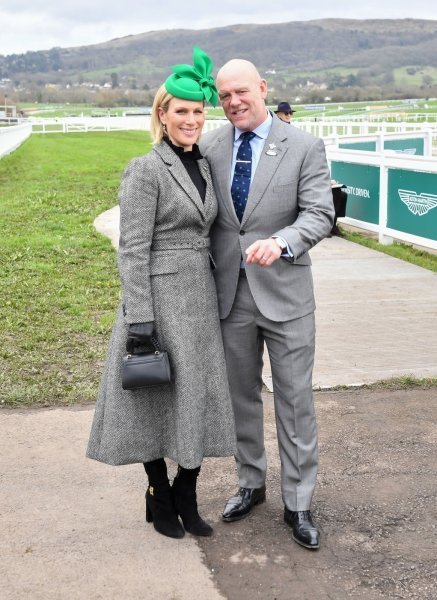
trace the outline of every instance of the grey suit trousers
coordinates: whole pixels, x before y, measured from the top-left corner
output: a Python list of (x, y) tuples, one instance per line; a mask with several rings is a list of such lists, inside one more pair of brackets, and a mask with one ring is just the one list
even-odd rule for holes
[(317, 430), (312, 391), (312, 373), (315, 345), (315, 324), (313, 312), (293, 320), (282, 322), (272, 321), (263, 316), (256, 306), (246, 278), (240, 276), (235, 299), (229, 316), (221, 321), (229, 381), (236, 423), (237, 443), (236, 459), (240, 485), (247, 488), (259, 488), (265, 484), (267, 464), (264, 443), (262, 389), (262, 358), (265, 341), (269, 354), (272, 371), (276, 424), (281, 465), (281, 487), (284, 504), (290, 510), (309, 510), (317, 476)]

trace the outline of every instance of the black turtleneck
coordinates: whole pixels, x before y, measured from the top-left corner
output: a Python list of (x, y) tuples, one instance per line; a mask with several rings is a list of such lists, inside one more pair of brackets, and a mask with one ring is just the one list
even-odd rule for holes
[(199, 168), (197, 161), (203, 157), (200, 152), (198, 145), (194, 143), (191, 151), (184, 151), (184, 149), (172, 143), (168, 137), (164, 137), (163, 139), (176, 154), (180, 159), (192, 181), (196, 187), (203, 202), (205, 202), (206, 190), (206, 183), (201, 174)]

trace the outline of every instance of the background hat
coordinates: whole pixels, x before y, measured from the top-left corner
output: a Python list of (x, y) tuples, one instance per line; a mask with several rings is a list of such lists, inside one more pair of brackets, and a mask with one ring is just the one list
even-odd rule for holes
[(278, 105), (277, 110), (273, 112), (275, 112), (275, 113), (279, 112), (283, 112), (285, 113), (287, 112), (292, 113), (296, 112), (295, 110), (291, 108), (290, 104), (287, 102), (280, 102)]
[(214, 84), (214, 80), (211, 74), (213, 68), (213, 64), (209, 56), (198, 47), (194, 47), (193, 52), (193, 66), (182, 64), (171, 67), (174, 73), (167, 78), (164, 84), (166, 90), (175, 97), (188, 100), (199, 101), (208, 101), (212, 106), (216, 106), (218, 101), (218, 95), (217, 90)]

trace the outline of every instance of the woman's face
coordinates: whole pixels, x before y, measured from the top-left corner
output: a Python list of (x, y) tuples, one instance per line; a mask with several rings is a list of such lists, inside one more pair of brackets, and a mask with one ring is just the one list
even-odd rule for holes
[(173, 97), (170, 101), (168, 108), (166, 112), (160, 107), (158, 113), (161, 122), (166, 125), (167, 135), (173, 143), (187, 151), (191, 150), (194, 143), (196, 143), (200, 135), (205, 119), (203, 102), (185, 100)]

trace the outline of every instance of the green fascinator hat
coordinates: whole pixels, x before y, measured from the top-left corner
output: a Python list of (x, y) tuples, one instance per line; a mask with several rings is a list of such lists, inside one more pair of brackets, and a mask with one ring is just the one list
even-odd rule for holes
[(198, 47), (194, 47), (193, 52), (193, 66), (185, 64), (176, 65), (171, 67), (173, 72), (166, 80), (164, 84), (166, 90), (172, 95), (178, 98), (195, 101), (208, 101), (214, 108), (218, 102), (218, 94), (211, 74), (213, 67), (213, 63), (207, 54)]

